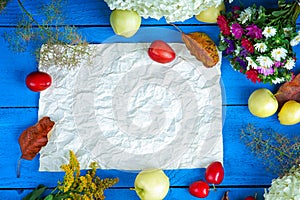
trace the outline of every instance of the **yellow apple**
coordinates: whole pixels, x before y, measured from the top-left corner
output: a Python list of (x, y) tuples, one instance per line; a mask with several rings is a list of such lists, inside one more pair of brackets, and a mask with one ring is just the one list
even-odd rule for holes
[(141, 17), (137, 12), (128, 10), (120, 10), (116, 9), (111, 12), (110, 19), (110, 23), (112, 28), (115, 33), (115, 34), (126, 37), (127, 38), (131, 37), (137, 32), (140, 27), (141, 23)]
[(296, 124), (300, 122), (300, 103), (297, 102), (293, 100), (289, 100), (283, 105), (279, 113), (278, 114), (278, 118), (281, 124), (286, 125), (292, 125)]
[(141, 200), (161, 200), (167, 195), (169, 188), (170, 184), (169, 179), (164, 172), (160, 169), (151, 169), (147, 170), (144, 170), (139, 173), (136, 178), (134, 183), (135, 189), (135, 190), (137, 194)]
[(273, 93), (269, 90), (265, 88), (260, 88), (262, 89), (258, 89), (253, 92), (248, 99), (248, 106), (249, 110), (253, 115), (263, 118), (268, 117), (272, 115), (277, 111), (278, 107), (278, 102), (276, 98)]
[(217, 18), (220, 14), (220, 11), (225, 11), (225, 6), (223, 2), (218, 6), (216, 8), (215, 6), (211, 7), (207, 8), (209, 9), (204, 10), (197, 15), (195, 16), (198, 21), (210, 23), (215, 23), (217, 22)]

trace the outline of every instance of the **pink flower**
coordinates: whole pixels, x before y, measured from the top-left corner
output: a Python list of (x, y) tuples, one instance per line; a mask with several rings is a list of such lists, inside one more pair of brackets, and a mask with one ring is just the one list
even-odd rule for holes
[(259, 39), (263, 38), (262, 37), (262, 30), (254, 24), (250, 25), (249, 24), (246, 28), (246, 30), (249, 32), (245, 35), (249, 36), (254, 39), (254, 38)]
[(244, 33), (244, 31), (240, 24), (236, 23), (233, 23), (231, 26), (231, 30), (236, 39), (240, 39)]
[(257, 69), (259, 73), (260, 73), (266, 76), (270, 75), (274, 73), (274, 69), (271, 67), (272, 68), (258, 67), (258, 69)]
[(248, 39), (244, 38), (243, 38), (241, 42), (242, 46), (250, 53), (253, 53), (254, 51), (254, 47), (252, 43)]
[(276, 61), (274, 64), (275, 68), (276, 66), (277, 68), (282, 66), (283, 65), (280, 61)]
[(217, 22), (218, 26), (219, 26), (221, 31), (223, 35), (227, 35), (227, 36), (231, 35), (230, 28), (228, 24), (228, 22), (225, 16), (224, 15), (220, 15), (219, 17), (218, 15)]

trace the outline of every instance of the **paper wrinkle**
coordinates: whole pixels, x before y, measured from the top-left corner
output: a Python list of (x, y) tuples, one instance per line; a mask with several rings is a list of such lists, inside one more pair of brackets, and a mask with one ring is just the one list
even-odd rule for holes
[(78, 68), (69, 70), (52, 66), (48, 67), (40, 65), (39, 68), (52, 76), (53, 82), (51, 87), (40, 93), (39, 108), (39, 117), (50, 116), (56, 123), (53, 132), (47, 145), (40, 151), (40, 171), (61, 171), (60, 166), (67, 163), (69, 156), (69, 150), (74, 151), (80, 163), (82, 169), (87, 169), (92, 161), (97, 161), (101, 169), (138, 170), (149, 168), (176, 169), (205, 167), (213, 161), (223, 161), (222, 122), (222, 101), (220, 83), (220, 75), (221, 55), (219, 51), (220, 61), (214, 68), (205, 68), (203, 64), (193, 57), (183, 43), (170, 43), (177, 56), (173, 62), (165, 64), (155, 63), (147, 54), (148, 43), (116, 43), (93, 45), (93, 60), (89, 62), (83, 60)]

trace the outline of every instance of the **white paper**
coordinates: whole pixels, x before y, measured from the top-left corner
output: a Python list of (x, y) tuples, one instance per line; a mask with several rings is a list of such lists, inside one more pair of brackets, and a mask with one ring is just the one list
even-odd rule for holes
[(150, 59), (147, 53), (148, 43), (115, 43), (93, 45), (93, 59), (89, 62), (83, 60), (80, 66), (72, 70), (62, 69), (56, 66), (39, 66), (40, 70), (49, 73), (53, 79), (52, 86), (40, 94), (39, 107), (39, 117), (50, 116), (56, 123), (48, 144), (40, 151), (40, 171), (60, 171), (60, 165), (68, 163), (70, 149), (74, 151), (80, 163), (82, 169), (86, 169), (92, 161), (97, 161), (101, 169), (140, 170), (148, 168), (176, 169), (205, 167), (213, 161), (223, 161), (222, 124), (222, 103), (220, 79), (221, 52), (219, 64), (212, 68), (207, 68), (190, 54), (184, 44), (174, 43), (170, 44), (176, 53), (176, 59), (169, 64), (160, 64)]

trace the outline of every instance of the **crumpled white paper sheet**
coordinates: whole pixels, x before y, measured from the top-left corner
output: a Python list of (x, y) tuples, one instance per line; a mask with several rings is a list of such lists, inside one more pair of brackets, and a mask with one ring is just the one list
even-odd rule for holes
[(53, 79), (52, 87), (40, 93), (39, 108), (39, 117), (50, 116), (56, 123), (48, 144), (40, 151), (40, 171), (61, 171), (60, 166), (67, 163), (69, 158), (69, 150), (75, 151), (82, 169), (87, 169), (92, 161), (97, 161), (101, 169), (139, 170), (150, 168), (173, 169), (208, 167), (206, 166), (213, 161), (223, 161), (222, 124), (222, 103), (220, 79), (221, 52), (219, 63), (214, 67), (209, 69), (193, 57), (183, 43), (170, 43), (171, 47), (175, 50), (177, 56), (175, 60), (167, 64), (162, 64), (152, 61), (147, 54), (148, 43), (116, 43), (93, 45), (95, 49), (92, 61), (83, 61), (79, 67), (72, 70), (61, 69), (56, 66), (47, 67), (39, 65), (40, 70), (49, 73)]

